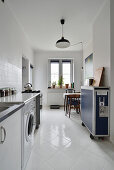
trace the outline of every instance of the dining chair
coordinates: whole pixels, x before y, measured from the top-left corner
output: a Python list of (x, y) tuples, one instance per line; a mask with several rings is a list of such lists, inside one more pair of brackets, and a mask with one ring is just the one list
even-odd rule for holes
[[(65, 95), (64, 102), (64, 110), (65, 112), (65, 108), (67, 112), (67, 97)], [(70, 89), (66, 89), (66, 93), (75, 93), (75, 89), (69, 88)]]
[(66, 88), (66, 93), (75, 93), (75, 89), (69, 89), (71, 88), (67, 89)]
[(78, 94), (74, 95), (68, 95), (67, 98), (67, 114), (69, 114), (69, 119), (71, 114), (71, 109), (74, 108), (72, 109), (76, 110), (76, 111), (79, 115), (80, 111), (80, 95)]

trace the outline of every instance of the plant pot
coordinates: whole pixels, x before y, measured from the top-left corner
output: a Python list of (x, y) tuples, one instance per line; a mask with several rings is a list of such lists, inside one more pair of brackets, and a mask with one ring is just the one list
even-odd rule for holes
[(60, 85), (60, 88), (62, 88), (62, 85)]
[(65, 84), (65, 88), (68, 89), (69, 85), (70, 84)]
[(52, 85), (53, 88), (55, 88), (55, 85)]

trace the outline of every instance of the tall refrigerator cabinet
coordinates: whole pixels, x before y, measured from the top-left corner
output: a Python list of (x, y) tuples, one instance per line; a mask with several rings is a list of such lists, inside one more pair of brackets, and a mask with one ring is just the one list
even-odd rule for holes
[(110, 102), (109, 99), (109, 88), (107, 87), (98, 87), (86, 86), (82, 86), (81, 89), (81, 115), (82, 125), (85, 126), (86, 126), (90, 133), (90, 138), (92, 139), (96, 136), (100, 137), (109, 136), (109, 124), (110, 120), (109, 107)]

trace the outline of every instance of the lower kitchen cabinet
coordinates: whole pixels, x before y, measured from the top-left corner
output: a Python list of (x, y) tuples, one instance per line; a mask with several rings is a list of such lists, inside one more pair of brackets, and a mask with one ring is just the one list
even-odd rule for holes
[(0, 123), (0, 170), (21, 170), (21, 109), (20, 109), (12, 115)]

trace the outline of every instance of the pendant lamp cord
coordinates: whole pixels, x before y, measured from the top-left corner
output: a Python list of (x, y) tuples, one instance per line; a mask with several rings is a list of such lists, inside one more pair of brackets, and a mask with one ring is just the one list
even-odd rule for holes
[(62, 38), (63, 36), (63, 23), (62, 25)]

